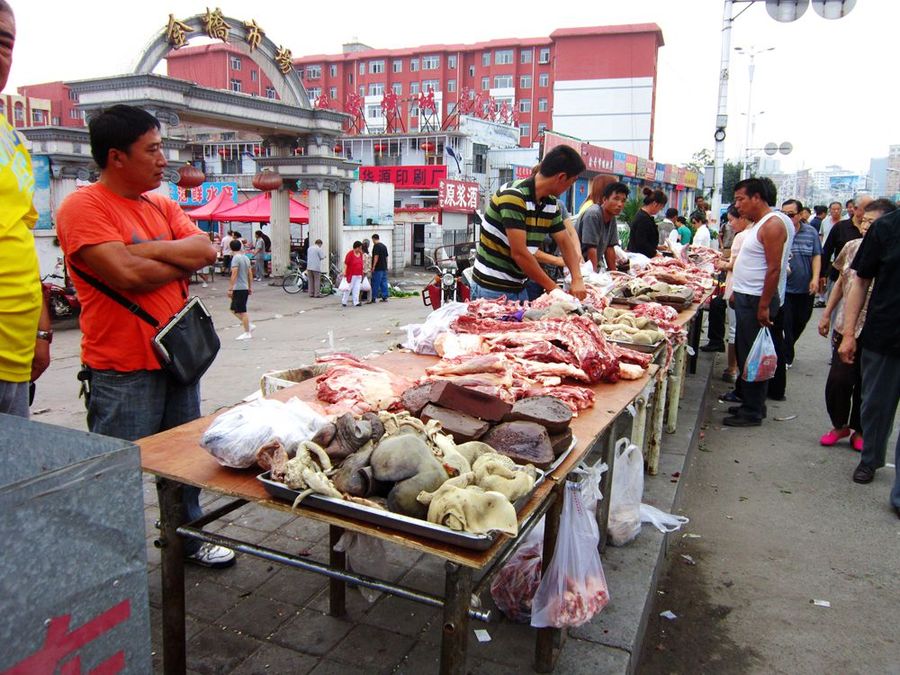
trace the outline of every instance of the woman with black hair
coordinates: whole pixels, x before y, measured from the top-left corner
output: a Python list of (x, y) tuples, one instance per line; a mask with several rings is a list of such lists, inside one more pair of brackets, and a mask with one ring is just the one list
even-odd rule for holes
[(644, 197), (642, 206), (630, 224), (630, 235), (627, 250), (630, 252), (639, 253), (649, 258), (656, 256), (659, 239), (659, 232), (654, 218), (667, 203), (667, 197), (662, 191), (643, 188)]

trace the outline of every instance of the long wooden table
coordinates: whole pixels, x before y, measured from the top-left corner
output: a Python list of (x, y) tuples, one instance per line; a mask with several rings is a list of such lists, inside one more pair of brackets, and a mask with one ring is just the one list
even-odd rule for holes
[[(572, 470), (588, 458), (598, 457), (610, 467), (603, 475), (601, 492), (609, 496), (614, 466), (614, 445), (619, 433), (633, 433), (635, 427), (625, 428), (631, 404), (643, 401), (635, 420), (646, 414), (647, 403), (655, 391), (654, 412), (665, 395), (658, 384), (667, 380), (663, 370), (653, 365), (640, 380), (594, 385), (595, 404), (572, 420), (572, 429), (578, 444), (535, 490), (519, 513), (519, 535), (515, 539), (501, 534), (488, 549), (481, 551), (465, 549), (301, 505), (294, 510), (300, 516), (329, 524), (331, 546), (327, 565), (203, 530), (206, 525), (247, 503), (290, 512), (291, 504), (271, 498), (257, 479), (258, 469), (236, 470), (223, 467), (198, 444), (203, 433), (217, 415), (211, 415), (138, 441), (143, 470), (158, 477), (157, 486), (159, 496), (164, 670), (168, 674), (185, 673), (186, 661), (183, 539), (188, 538), (209, 542), (330, 577), (330, 614), (343, 616), (346, 581), (444, 609), (440, 672), (461, 674), (465, 668), (469, 616), (487, 621), (489, 613), (471, 609), (471, 597), (484, 591), (495, 573), (541, 516), (546, 515), (543, 559), (545, 567), (552, 558), (558, 530), (564, 484)], [(333, 546), (346, 529), (437, 556), (445, 561), (445, 596), (435, 597), (384, 581), (361, 576), (346, 570), (344, 554), (333, 551)], [(235, 497), (235, 501), (189, 524), (181, 499), (184, 484)], [(374, 364), (414, 379), (436, 358), (402, 352), (389, 352), (375, 359)], [(563, 636), (557, 629), (537, 629), (534, 667), (540, 672), (552, 671)], [(295, 396), (305, 401), (315, 401), (315, 381), (311, 379), (273, 393), (272, 397), (283, 401)], [(603, 499), (597, 517), (603, 544), (605, 544), (609, 499)], [(682, 312), (686, 324), (696, 312)]]

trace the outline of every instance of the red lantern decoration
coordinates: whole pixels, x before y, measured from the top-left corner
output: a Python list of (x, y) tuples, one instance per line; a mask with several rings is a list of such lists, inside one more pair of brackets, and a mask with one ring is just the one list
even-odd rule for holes
[(181, 188), (190, 189), (202, 185), (206, 178), (202, 171), (192, 165), (188, 164), (179, 168), (178, 171), (180, 177), (176, 184)]
[(375, 143), (373, 146), (374, 151), (381, 153), (385, 150), (389, 149), (388, 148), (387, 144), (383, 143)]
[(254, 146), (254, 155), (259, 156), (261, 153), (261, 147), (257, 145), (258, 146)]
[(435, 144), (429, 141), (426, 141), (419, 144), (420, 149), (426, 152), (431, 152), (435, 150)]
[(280, 174), (272, 170), (263, 170), (254, 177), (252, 183), (254, 187), (261, 191), (265, 191), (266, 192), (279, 189), (282, 186), (283, 180)]
[(224, 157), (226, 153), (226, 152), (225, 148), (219, 148), (218, 153), (221, 157)]
[(343, 148), (341, 144), (339, 143), (334, 146), (334, 153), (339, 154), (343, 153)]

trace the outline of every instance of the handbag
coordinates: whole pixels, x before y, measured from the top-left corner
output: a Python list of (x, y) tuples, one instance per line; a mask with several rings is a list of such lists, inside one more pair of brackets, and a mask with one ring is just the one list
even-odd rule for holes
[(187, 386), (196, 384), (212, 364), (220, 348), (221, 343), (214, 326), (211, 314), (199, 298), (195, 296), (189, 298), (184, 306), (163, 325), (136, 303), (129, 300), (101, 281), (82, 271), (70, 262), (69, 266), (80, 278), (139, 318), (158, 330), (151, 340), (151, 346), (163, 370), (179, 383)]
[(371, 292), (371, 284), (368, 277), (364, 276), (361, 281), (360, 290), (363, 292)]

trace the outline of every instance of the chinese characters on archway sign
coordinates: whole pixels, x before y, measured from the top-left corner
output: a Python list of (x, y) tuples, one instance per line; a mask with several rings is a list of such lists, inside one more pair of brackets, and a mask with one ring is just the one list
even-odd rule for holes
[(169, 183), (170, 197), (181, 205), (190, 206), (198, 206), (207, 203), (218, 196), (220, 193), (224, 193), (227, 199), (232, 202), (236, 202), (237, 192), (237, 183), (233, 182), (205, 182), (201, 185), (193, 188), (184, 188)]
[(426, 165), (422, 166), (360, 166), (359, 177), (361, 181), (373, 182), (392, 183), (396, 189), (438, 189), (440, 181), (447, 178), (447, 167), (443, 165)]
[(445, 211), (468, 212), (474, 211), (477, 207), (478, 201), (479, 187), (477, 183), (473, 183), (449, 180), (441, 180), (439, 184), (439, 207)]

